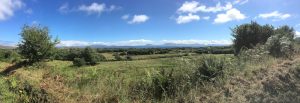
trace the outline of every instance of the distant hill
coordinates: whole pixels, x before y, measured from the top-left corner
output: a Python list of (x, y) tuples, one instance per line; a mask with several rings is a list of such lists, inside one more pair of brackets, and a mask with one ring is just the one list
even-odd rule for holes
[(0, 49), (11, 49), (16, 48), (11, 46), (6, 46), (0, 45)]
[[(171, 48), (186, 47), (191, 47), (195, 48), (200, 47), (215, 46), (227, 46), (229, 45), (219, 44), (210, 44), (206, 45), (202, 44), (181, 44), (165, 43), (167, 44), (158, 45), (154, 45), (150, 44), (137, 46), (115, 46), (99, 45), (92, 45), (89, 47), (96, 48)], [(68, 48), (72, 48), (72, 47), (77, 48), (83, 48), (87, 46), (71, 46), (71, 47), (66, 47)], [(67, 48), (63, 46), (62, 46), (59, 47), (62, 48)]]

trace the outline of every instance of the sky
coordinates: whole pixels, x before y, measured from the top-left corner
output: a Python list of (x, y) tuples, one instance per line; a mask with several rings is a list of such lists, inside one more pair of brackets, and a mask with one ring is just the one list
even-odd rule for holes
[(261, 24), (271, 24), (277, 27), (283, 25), (288, 25), (294, 27), (297, 35), (300, 35), (300, 1), (298, 0), (208, 0), (0, 0), (0, 45), (15, 45), (19, 42), (21, 38), (19, 34), (24, 25), (40, 25), (49, 27), (52, 37), (57, 37), (61, 40), (60, 46), (77, 46), (100, 45), (127, 46), (134, 46), (151, 44), (158, 45), (167, 43), (180, 44), (232, 44), (231, 28), (252, 21), (256, 21)]

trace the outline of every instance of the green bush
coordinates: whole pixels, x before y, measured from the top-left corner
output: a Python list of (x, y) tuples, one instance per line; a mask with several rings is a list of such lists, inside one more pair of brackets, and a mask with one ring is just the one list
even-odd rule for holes
[(73, 63), (74, 66), (78, 66), (78, 67), (86, 65), (86, 61), (82, 58), (74, 58)]
[(53, 40), (52, 42), (51, 37), (49, 34), (49, 31), (47, 27), (35, 26), (36, 25), (32, 26), (25, 25), (22, 30), (21, 34), (22, 40), (18, 47), (19, 50), (21, 55), (27, 59), (28, 59), (28, 62), (32, 64), (36, 62), (39, 62), (52, 56), (53, 52), (55, 48), (55, 45), (59, 42), (57, 38), (54, 42)]
[(223, 77), (226, 69), (227, 67), (227, 63), (225, 59), (225, 58), (216, 57), (212, 56), (208, 56), (210, 57), (205, 57), (200, 60), (202, 60), (200, 65), (195, 71), (193, 77), (194, 80), (192, 81), (195, 83), (205, 81), (214, 81), (219, 77)]
[(87, 47), (87, 49), (86, 47), (82, 53), (82, 58), (84, 58), (84, 59), (88, 65), (95, 65), (100, 61), (105, 61), (106, 59), (103, 55), (99, 54), (91, 48), (89, 47)]
[(258, 44), (265, 44), (265, 43), (268, 39), (270, 37), (273, 35), (274, 35), (274, 27), (270, 25), (266, 25), (262, 26), (255, 22), (250, 22), (252, 23), (240, 25), (232, 29), (232, 36), (234, 37), (233, 44), (235, 51), (235, 55), (239, 54), (241, 49), (244, 48), (251, 49), (257, 45)]
[(277, 35), (270, 37), (267, 42), (266, 45), (266, 46), (270, 54), (271, 55), (275, 57), (284, 57), (288, 58), (291, 57), (294, 51), (294, 47), (293, 43), (288, 37), (284, 36), (280, 37), (280, 35)]

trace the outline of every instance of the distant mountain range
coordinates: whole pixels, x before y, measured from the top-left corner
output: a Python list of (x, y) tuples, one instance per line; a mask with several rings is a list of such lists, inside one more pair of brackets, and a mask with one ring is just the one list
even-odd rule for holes
[[(150, 44), (137, 46), (115, 46), (99, 45), (92, 45), (88, 47), (97, 48), (171, 48), (186, 47), (195, 47), (193, 48), (199, 47), (214, 46), (227, 46), (229, 45), (219, 44), (210, 44), (206, 45), (202, 44), (180, 44), (166, 43), (168, 44), (158, 45), (154, 45)], [(87, 46), (70, 46), (72, 47), (79, 48), (83, 48)]]
[[(157, 45), (149, 44), (137, 46), (116, 46), (100, 45), (90, 45), (90, 47), (95, 48), (170, 48), (187, 47), (194, 47), (194, 48), (198, 47), (215, 46), (227, 46), (229, 45), (221, 44), (206, 44), (208, 45), (204, 44), (182, 44), (168, 43), (164, 43), (166, 44)], [(0, 48), (15, 48), (16, 44), (17, 43), (6, 41), (0, 41)], [(59, 46), (59, 48), (73, 48), (71, 47), (78, 48), (83, 48), (87, 46)]]

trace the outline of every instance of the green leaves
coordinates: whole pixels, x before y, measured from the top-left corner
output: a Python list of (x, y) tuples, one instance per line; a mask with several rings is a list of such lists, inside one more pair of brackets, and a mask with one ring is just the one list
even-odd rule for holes
[(19, 50), (21, 55), (27, 59), (28, 59), (29, 63), (33, 63), (41, 61), (45, 59), (48, 59), (51, 55), (52, 57), (53, 50), (55, 49), (55, 45), (59, 43), (58, 39), (57, 39), (53, 41), (51, 40), (51, 36), (49, 35), (49, 31), (47, 27), (43, 27), (39, 25), (35, 25), (31, 26), (25, 25), (22, 30), (21, 34), (22, 40), (18, 47)]

